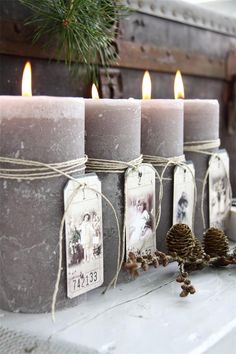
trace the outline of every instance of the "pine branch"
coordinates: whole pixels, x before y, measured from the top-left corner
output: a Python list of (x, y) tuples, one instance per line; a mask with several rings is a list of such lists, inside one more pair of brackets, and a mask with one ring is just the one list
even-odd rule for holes
[(32, 16), (27, 20), (26, 24), (34, 25), (35, 31), (33, 38), (33, 42), (43, 39), (47, 47), (53, 46), (56, 47), (56, 56), (58, 60), (65, 59), (65, 63), (70, 67), (72, 62), (76, 62), (86, 64), (89, 71), (93, 71), (99, 61), (105, 67), (111, 64), (116, 57), (115, 49), (113, 45), (117, 24), (121, 16), (126, 16), (129, 12), (128, 8), (116, 1), (110, 0), (42, 0), (38, 1), (32, 0), (18, 0), (32, 11)]

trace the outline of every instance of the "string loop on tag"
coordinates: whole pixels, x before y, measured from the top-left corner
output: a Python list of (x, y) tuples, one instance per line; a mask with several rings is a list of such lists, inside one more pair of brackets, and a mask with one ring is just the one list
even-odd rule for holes
[[(185, 155), (181, 155), (172, 157), (165, 157), (148, 155), (144, 155), (143, 158), (144, 162), (147, 163), (151, 164), (155, 167), (164, 167), (161, 173), (161, 175), (156, 169), (156, 175), (160, 185), (159, 191), (158, 208), (156, 219), (156, 231), (160, 222), (162, 210), (162, 202), (164, 194), (164, 190), (163, 181), (166, 180), (170, 180), (163, 177), (168, 167), (173, 166), (178, 166), (182, 168), (187, 169), (190, 173), (193, 181), (194, 189), (194, 198), (193, 209), (194, 211), (196, 206), (197, 200), (197, 188), (196, 184), (195, 177), (191, 169), (185, 160)], [(194, 222), (195, 214), (193, 211), (192, 218), (192, 223), (194, 226)]]

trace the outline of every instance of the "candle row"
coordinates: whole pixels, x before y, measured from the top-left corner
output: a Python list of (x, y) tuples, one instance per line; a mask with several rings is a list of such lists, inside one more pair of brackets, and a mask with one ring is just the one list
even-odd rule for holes
[[(142, 154), (169, 158), (183, 155), (184, 138), (187, 142), (218, 139), (219, 117), (219, 108), (217, 100), (196, 100), (192, 101), (174, 100), (155, 100), (147, 99), (142, 101), (131, 99), (123, 100), (67, 98), (53, 97), (15, 97), (1, 96), (0, 100), (1, 108), (1, 157), (37, 161), (49, 164), (76, 159), (83, 157), (85, 153), (91, 158), (123, 161), (127, 162), (135, 159)], [(49, 310), (58, 267), (58, 232), (63, 212), (63, 191), (67, 178), (60, 177), (55, 179), (23, 180), (1, 179), (1, 197), (2, 205), (0, 218), (2, 225), (1, 249), (5, 257), (0, 259), (2, 272), (0, 291), (0, 308), (25, 312), (39, 312)], [(110, 208), (104, 203), (103, 207), (104, 259), (105, 279), (107, 283), (114, 274), (116, 268), (118, 247), (118, 236)], [(99, 175), (102, 181), (102, 191), (110, 200), (117, 212), (118, 220), (122, 226), (124, 211), (124, 174), (106, 173)], [(157, 245), (161, 250), (164, 246), (165, 235), (172, 222), (172, 183), (165, 190), (162, 218), (157, 233)], [(77, 303), (77, 299), (67, 300), (64, 284), (65, 274), (64, 270), (58, 296), (58, 306)], [(204, 174), (206, 167), (206, 160), (202, 161), (193, 156), (198, 175)]]

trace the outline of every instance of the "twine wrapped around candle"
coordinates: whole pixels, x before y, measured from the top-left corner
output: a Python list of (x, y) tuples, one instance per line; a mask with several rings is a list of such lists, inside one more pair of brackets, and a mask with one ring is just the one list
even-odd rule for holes
[[(43, 179), (54, 178), (64, 176), (78, 184), (78, 186), (73, 193), (71, 197), (67, 207), (63, 215), (60, 226), (59, 235), (59, 252), (58, 269), (57, 276), (52, 299), (52, 303), (51, 307), (52, 317), (53, 321), (55, 321), (55, 310), (57, 294), (59, 289), (59, 285), (61, 276), (62, 266), (62, 250), (63, 230), (66, 216), (69, 208), (76, 194), (80, 188), (84, 188), (93, 191), (101, 196), (109, 205), (113, 211), (116, 222), (117, 230), (120, 239), (120, 230), (118, 218), (115, 209), (112, 204), (106, 196), (93, 188), (81, 183), (69, 174), (72, 173), (82, 171), (85, 169), (85, 164), (88, 159), (86, 155), (84, 158), (58, 163), (47, 164), (42, 162), (20, 159), (10, 158), (4, 157), (0, 157), (0, 162), (7, 164), (16, 165), (29, 166), (29, 168), (10, 168), (8, 169), (4, 168), (0, 168), (0, 178), (3, 179), (30, 180)], [(68, 169), (70, 165), (71, 170)], [(50, 170), (52, 172), (50, 175)]]
[[(166, 171), (169, 166), (178, 166), (188, 170), (191, 174), (193, 182), (194, 188), (194, 211), (196, 206), (197, 200), (197, 190), (195, 178), (192, 171), (188, 165), (185, 161), (185, 155), (176, 156), (172, 157), (164, 157), (158, 156), (144, 155), (143, 158), (144, 162), (152, 164), (155, 167), (164, 167), (160, 175), (156, 169), (156, 174), (158, 178), (160, 185), (159, 196), (159, 200), (157, 216), (156, 228), (156, 230), (158, 226), (160, 221), (162, 208), (162, 201), (164, 192), (163, 181), (164, 179), (165, 181), (164, 175)], [(194, 224), (194, 213), (193, 211), (192, 220), (193, 226)]]
[(48, 164), (36, 161), (27, 160), (14, 158), (0, 157), (0, 163), (8, 164), (13, 165), (28, 166), (23, 168), (0, 168), (0, 178), (7, 179), (33, 180), (41, 179), (45, 179), (59, 177), (63, 175), (67, 177), (71, 174), (85, 170), (85, 164), (88, 159), (86, 155), (85, 157), (64, 162)]
[(209, 140), (197, 141), (193, 141), (185, 142), (184, 145), (184, 151), (187, 152), (193, 152), (204, 153), (205, 150), (207, 150), (220, 147), (221, 142), (220, 139), (216, 139), (214, 140)]
[[(199, 153), (200, 154), (207, 155), (218, 158), (221, 162), (225, 172), (227, 179), (229, 191), (229, 194), (230, 204), (232, 200), (232, 190), (230, 181), (229, 176), (224, 163), (222, 160), (221, 155), (216, 152), (212, 152), (208, 150), (220, 147), (221, 142), (219, 138), (214, 140), (195, 141), (185, 142), (184, 145), (184, 151), (187, 152)], [(206, 222), (204, 212), (204, 198), (207, 181), (209, 174), (212, 160), (211, 160), (207, 169), (203, 180), (203, 184), (201, 198), (201, 213), (203, 225), (203, 227), (206, 231)]]
[(135, 168), (139, 167), (143, 160), (143, 156), (141, 154), (139, 157), (133, 160), (128, 162), (113, 160), (96, 159), (92, 158), (88, 158), (88, 160), (86, 164), (86, 168), (90, 171), (98, 172), (115, 173), (124, 173), (125, 170), (130, 167), (131, 168)]

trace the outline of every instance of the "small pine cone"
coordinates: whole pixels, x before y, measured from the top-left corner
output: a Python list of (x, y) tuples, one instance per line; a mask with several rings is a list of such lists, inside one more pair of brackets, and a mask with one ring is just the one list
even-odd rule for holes
[(188, 277), (188, 273), (187, 272), (183, 272), (182, 275), (185, 279), (186, 278)]
[(188, 291), (184, 290), (182, 290), (179, 296), (181, 297), (185, 297), (188, 296), (189, 292), (188, 294)]
[(174, 224), (170, 229), (167, 234), (166, 240), (167, 244), (168, 252), (169, 254), (173, 254), (174, 252), (180, 257), (184, 259), (188, 258), (190, 256), (195, 245), (195, 239), (190, 228), (185, 224)]
[(218, 229), (212, 227), (205, 232), (203, 243), (204, 241), (204, 249), (206, 253), (212, 257), (222, 256), (226, 256), (229, 251), (228, 239), (223, 230)]
[(189, 279), (185, 279), (184, 282), (184, 284), (189, 285), (191, 284), (191, 281)]

